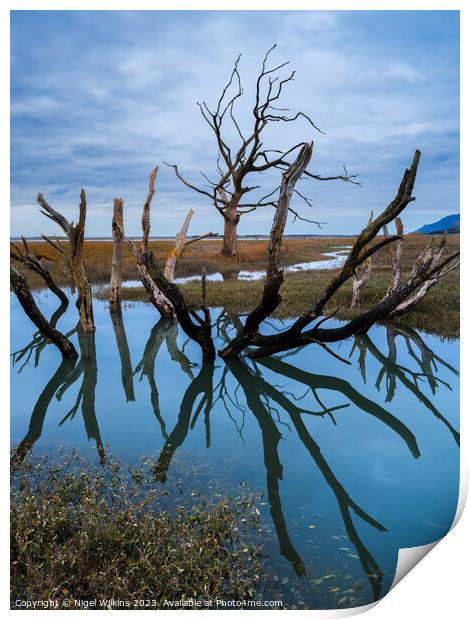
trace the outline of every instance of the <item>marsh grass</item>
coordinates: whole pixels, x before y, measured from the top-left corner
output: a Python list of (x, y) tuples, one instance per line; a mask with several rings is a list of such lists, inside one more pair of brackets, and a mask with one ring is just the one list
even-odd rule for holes
[[(240, 264), (234, 265), (220, 256), (221, 240), (209, 240), (190, 246), (178, 265), (177, 276), (200, 274), (203, 265), (209, 274), (218, 271), (228, 276), (223, 282), (208, 282), (208, 302), (210, 306), (242, 313), (250, 311), (259, 302), (262, 285), (262, 281), (239, 281), (229, 277), (233, 269), (264, 270), (268, 240), (240, 240)], [(459, 337), (459, 274), (458, 270), (449, 275), (432, 288), (424, 300), (398, 322), (448, 338)], [(281, 290), (283, 301), (275, 313), (276, 318), (290, 318), (297, 316), (312, 304), (332, 275), (332, 270), (316, 270), (308, 272), (285, 273), (285, 281)], [(281, 262), (283, 266), (297, 263), (323, 259), (327, 253), (351, 242), (349, 238), (321, 238), (299, 239), (286, 238), (283, 245)], [(87, 266), (91, 281), (103, 285), (95, 294), (98, 299), (107, 299), (112, 243), (104, 241), (87, 241), (85, 245)], [(390, 277), (389, 256), (385, 249), (374, 255), (372, 277), (363, 290), (361, 311), (370, 307), (382, 298), (388, 286)], [(404, 244), (403, 273), (410, 272), (414, 260), (430, 242), (430, 236), (406, 235)], [(338, 310), (336, 317), (348, 320), (356, 314), (348, 308), (351, 301), (351, 282), (346, 282), (326, 307), (326, 313)], [(197, 308), (200, 304), (200, 286), (196, 281), (183, 285), (182, 289), (193, 307)], [(125, 301), (149, 301), (144, 288), (123, 287), (123, 297)], [(168, 240), (151, 241), (151, 246), (160, 261), (165, 260), (174, 243)], [(124, 279), (138, 279), (135, 261), (126, 248), (124, 264)], [(450, 235), (447, 240), (446, 252), (455, 252), (460, 246), (460, 235)], [(39, 242), (31, 245), (36, 252), (49, 256), (52, 250), (47, 244)], [(52, 262), (47, 262), (58, 282), (67, 286), (67, 280)], [(24, 273), (33, 288), (43, 287), (43, 282), (32, 273)]]
[[(201, 241), (188, 247), (177, 265), (176, 276), (200, 275), (203, 266), (209, 274), (219, 272), (229, 275), (236, 269), (261, 270), (265, 265), (268, 240), (239, 240), (240, 263), (235, 264), (221, 256), (222, 239)], [(281, 262), (284, 266), (302, 262), (323, 259), (328, 252), (334, 250), (336, 245), (345, 245), (350, 243), (350, 239), (292, 239), (288, 238), (283, 245)], [(94, 283), (109, 282), (112, 256), (112, 243), (108, 241), (98, 241), (86, 240), (85, 245), (85, 260), (90, 280)], [(34, 252), (46, 259), (46, 264), (59, 284), (68, 284), (67, 279), (54, 262), (61, 257), (47, 242), (29, 242)], [(149, 246), (160, 262), (164, 262), (174, 247), (174, 240), (151, 240)], [(139, 279), (134, 257), (126, 244), (124, 248), (123, 279)], [(25, 272), (32, 288), (44, 285), (37, 275)], [(68, 242), (63, 241), (65, 248)]]
[[(456, 270), (438, 282), (421, 302), (407, 314), (399, 318), (397, 322), (447, 338), (459, 338), (460, 328), (459, 301), (459, 271)], [(313, 270), (300, 272), (286, 273), (281, 292), (283, 300), (273, 316), (280, 319), (295, 318), (313, 304), (332, 277), (333, 270)], [(351, 301), (351, 282), (346, 282), (338, 291), (326, 306), (325, 315), (337, 310), (336, 318), (348, 320), (377, 304), (383, 297), (388, 287), (390, 279), (389, 257), (385, 249), (374, 255), (372, 277), (361, 293), (361, 308), (355, 311), (349, 308)], [(229, 312), (247, 313), (259, 303), (263, 281), (226, 280), (207, 282), (207, 302), (209, 306), (223, 308)], [(410, 272), (414, 260), (430, 241), (429, 237), (418, 235), (407, 236), (404, 243), (403, 276)], [(200, 283), (191, 282), (180, 286), (190, 304), (196, 309), (200, 306)], [(123, 299), (127, 301), (148, 301), (148, 296), (144, 289), (139, 287), (124, 287), (122, 293)], [(459, 245), (459, 236), (450, 236), (447, 242), (447, 252), (457, 251)], [(96, 296), (101, 299), (107, 299), (107, 290), (103, 288), (96, 292)]]
[(190, 598), (239, 600), (252, 598), (263, 570), (256, 497), (249, 493), (232, 497), (215, 492), (212, 497), (204, 497), (199, 490), (186, 491), (190, 486), (177, 480), (173, 489), (159, 485), (152, 475), (152, 461), (144, 459), (136, 466), (124, 468), (116, 461), (108, 458), (106, 467), (94, 466), (74, 453), (52, 459), (29, 456), (18, 468), (13, 468), (11, 491), (11, 601), (22, 600), (53, 600), (57, 609), (65, 608), (64, 600), (68, 601), (68, 608), (74, 608), (73, 601), (128, 600), (132, 608), (136, 600), (153, 600), (156, 608), (164, 607), (164, 601)]

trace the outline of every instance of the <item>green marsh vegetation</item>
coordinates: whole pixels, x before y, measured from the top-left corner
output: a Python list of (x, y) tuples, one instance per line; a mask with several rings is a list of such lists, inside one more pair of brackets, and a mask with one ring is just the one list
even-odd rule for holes
[(248, 491), (232, 496), (214, 491), (208, 496), (198, 489), (196, 471), (185, 470), (185, 479), (176, 477), (173, 485), (160, 486), (154, 476), (154, 462), (144, 458), (135, 466), (124, 467), (109, 455), (103, 468), (74, 453), (53, 458), (28, 456), (23, 462), (12, 466), (11, 503), (11, 601), (22, 600), (54, 600), (57, 609), (75, 607), (68, 601), (119, 600), (126, 599), (133, 608), (135, 599), (156, 601), (156, 608), (164, 607), (164, 602), (192, 598), (207, 600), (251, 600), (263, 572), (262, 536), (258, 521), (257, 497)]

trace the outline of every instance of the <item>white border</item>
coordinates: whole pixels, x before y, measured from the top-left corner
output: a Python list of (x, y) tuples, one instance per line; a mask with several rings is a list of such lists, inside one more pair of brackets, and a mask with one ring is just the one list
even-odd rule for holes
[[(7, 277), (9, 234), (9, 128), (9, 57), (10, 39), (9, 26), (10, 10), (222, 10), (353, 10), (461, 10), (461, 109), (468, 109), (469, 37), (468, 10), (462, 0), (401, 0), (376, 2), (343, 0), (292, 0), (287, 4), (278, 0), (243, 0), (219, 2), (204, 0), (162, 2), (157, 0), (119, 0), (109, 1), (87, 0), (75, 1), (43, 0), (3, 0), (0, 10), (0, 45), (3, 70), (7, 72), (8, 88), (2, 87), (1, 94), (0, 135), (4, 136), (0, 172), (0, 230), (3, 238), (0, 242), (0, 251), (4, 260), (0, 261), (4, 284), (0, 314), (0, 323), (3, 332), (0, 376), (4, 382), (3, 393), (9, 394), (5, 378), (9, 376), (9, 288)], [(468, 610), (467, 594), (468, 570), (465, 560), (465, 542), (469, 539), (470, 519), (468, 509), (458, 524), (420, 565), (419, 569), (414, 571), (375, 606), (371, 605), (353, 610), (335, 610), (326, 612), (309, 610), (296, 612), (318, 618), (344, 617), (370, 610), (367, 617), (371, 620), (396, 619), (398, 613), (408, 618), (429, 618), (446, 616), (456, 620), (464, 617), (464, 609)], [(9, 449), (8, 398), (2, 410), (6, 429), (0, 453), (2, 489), (2, 534), (1, 595), (2, 609), (9, 613), (9, 572), (8, 565), (9, 551), (7, 490), (9, 486)], [(468, 489), (468, 450), (466, 436), (468, 424), (466, 417), (469, 411), (468, 386), (466, 382), (468, 354), (465, 345), (462, 349), (461, 416), (462, 435), (464, 439), (461, 451), (461, 472), (459, 505), (454, 526), (461, 516)], [(466, 137), (468, 133), (466, 118), (461, 116), (461, 170), (470, 170)], [(468, 225), (465, 209), (461, 210), (462, 234), (462, 273), (466, 274), (467, 257), (466, 244)], [(467, 177), (461, 173), (461, 204), (466, 206), (469, 194)], [(469, 316), (468, 287), (462, 282), (462, 316)], [(238, 614), (256, 613), (257, 618), (272, 612), (241, 612), (231, 611), (231, 618)], [(462, 324), (462, 342), (467, 344), (468, 328)], [(172, 619), (181, 612), (157, 611), (159, 615), (171, 614)], [(18, 610), (16, 614), (27, 613)], [(69, 611), (73, 614), (82, 612)]]

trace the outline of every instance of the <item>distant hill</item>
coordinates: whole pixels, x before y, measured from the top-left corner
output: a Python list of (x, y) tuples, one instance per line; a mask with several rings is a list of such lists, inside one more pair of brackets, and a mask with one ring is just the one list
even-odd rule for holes
[(437, 234), (446, 232), (449, 233), (460, 233), (460, 214), (453, 214), (444, 217), (436, 222), (423, 226), (414, 232), (416, 233), (427, 234)]

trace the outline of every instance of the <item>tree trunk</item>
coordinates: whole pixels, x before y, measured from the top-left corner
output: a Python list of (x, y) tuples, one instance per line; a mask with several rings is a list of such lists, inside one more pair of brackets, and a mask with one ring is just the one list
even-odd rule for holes
[(176, 264), (184, 251), (186, 242), (186, 238), (190, 222), (194, 212), (191, 208), (185, 218), (185, 219), (181, 229), (176, 235), (176, 239), (175, 246), (168, 257), (165, 265), (164, 272), (165, 277), (171, 282), (174, 282)]
[(355, 273), (352, 279), (352, 298), (350, 308), (353, 309), (358, 309), (361, 304), (361, 291), (362, 289), (370, 278), (371, 274), (371, 268), (372, 266), (371, 259), (370, 257), (364, 261), (363, 265), (357, 268)]
[(112, 223), (113, 249), (109, 299), (109, 306), (111, 311), (115, 312), (120, 309), (121, 299), (122, 269), (124, 232), (123, 211), (123, 201), (117, 197), (114, 201), (114, 210)]
[[(404, 227), (401, 218), (397, 217), (395, 220), (396, 234), (400, 237), (396, 243), (395, 248), (389, 245), (387, 249), (390, 259), (392, 274), (390, 283), (387, 291), (385, 297), (391, 295), (397, 288), (400, 282), (401, 276), (401, 268), (403, 253), (403, 246), (404, 240), (403, 236), (404, 232)], [(384, 226), (383, 232), (386, 239), (389, 235), (387, 226)]]
[(10, 267), (10, 282), (17, 297), (26, 314), (41, 332), (54, 343), (61, 352), (64, 358), (71, 359), (76, 359), (78, 356), (77, 352), (72, 343), (60, 332), (53, 327), (51, 325), (40, 311), (35, 302), (25, 278), (19, 272)]
[(282, 300), (279, 291), (283, 281), (283, 272), (279, 267), (280, 254), (288, 210), (294, 187), (309, 163), (312, 155), (313, 143), (306, 143), (293, 163), (283, 174), (279, 194), (278, 204), (273, 219), (268, 250), (266, 273), (261, 302), (247, 317), (243, 330), (235, 336), (228, 345), (218, 352), (223, 359), (235, 358), (257, 338), (260, 324), (276, 309)]
[[(205, 274), (203, 271), (201, 284), (202, 288), (202, 307), (204, 318), (199, 317), (195, 311), (188, 306), (184, 297), (176, 285), (168, 281), (163, 272), (156, 262), (154, 255), (151, 251), (146, 257), (146, 265), (149, 275), (157, 288), (161, 293), (169, 302), (176, 317), (183, 330), (188, 336), (199, 344), (203, 353), (203, 360), (211, 360), (215, 359), (215, 350), (211, 334), (211, 325), (210, 314), (205, 302), (205, 290), (206, 284)], [(196, 322), (191, 319), (194, 318)]]
[(79, 314), (81, 326), (85, 332), (94, 332), (95, 328), (93, 316), (92, 295), (91, 285), (88, 280), (84, 260), (84, 237), (86, 213), (86, 197), (85, 192), (82, 188), (81, 193), (79, 221), (76, 225), (72, 224), (70, 232), (70, 240), (72, 256), (72, 262), (73, 276), (77, 291), (77, 299), (76, 304)]
[(151, 302), (161, 314), (162, 318), (171, 320), (175, 318), (175, 313), (172, 302), (163, 294), (149, 273), (148, 268), (151, 253), (148, 248), (150, 229), (150, 210), (151, 204), (155, 191), (155, 181), (158, 170), (158, 166), (150, 173), (148, 194), (144, 204), (142, 218), (142, 239), (140, 252), (130, 238), (126, 239), (130, 248), (136, 259), (140, 278), (144, 286), (148, 293)]
[(240, 217), (237, 210), (238, 206), (239, 198), (235, 193), (228, 206), (223, 213), (224, 219), (224, 228), (223, 247), (221, 253), (223, 256), (233, 261), (239, 261), (238, 247), (237, 228)]
[(51, 207), (45, 200), (42, 194), (38, 194), (37, 199), (43, 210), (42, 213), (57, 223), (68, 236), (70, 247), (69, 254), (73, 280), (77, 291), (77, 297), (76, 306), (78, 310), (82, 329), (87, 332), (94, 332), (95, 328), (93, 319), (92, 292), (90, 284), (88, 280), (84, 260), (84, 237), (87, 205), (85, 190), (82, 189), (80, 193), (79, 218), (78, 223), (69, 223), (65, 217)]
[(142, 258), (137, 258), (137, 265), (140, 277), (143, 284), (149, 295), (150, 301), (159, 312), (162, 318), (172, 320), (175, 318), (175, 312), (172, 304), (159, 288), (149, 274), (147, 266)]

